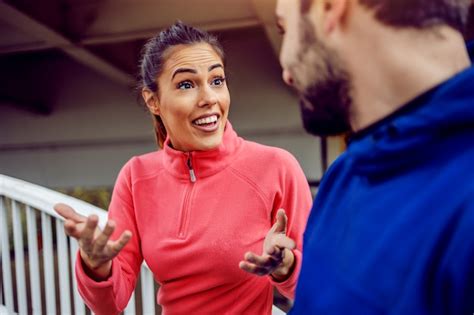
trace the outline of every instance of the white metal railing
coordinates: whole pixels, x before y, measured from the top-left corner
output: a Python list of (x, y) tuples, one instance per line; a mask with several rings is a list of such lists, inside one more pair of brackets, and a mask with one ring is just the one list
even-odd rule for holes
[[(0, 257), (1, 263), (0, 276), (0, 313), (19, 314), (90, 314), (78, 293), (74, 273), (76, 255), (78, 248), (77, 241), (64, 233), (63, 219), (53, 209), (54, 204), (61, 202), (69, 205), (83, 215), (97, 214), (99, 218), (99, 226), (104, 227), (107, 217), (106, 211), (82, 201), (34, 184), (0, 174)], [(135, 314), (139, 309), (141, 314), (156, 314), (155, 305), (156, 289), (152, 274), (144, 262), (139, 279), (140, 284), (132, 295), (124, 314)], [(286, 314), (273, 305), (272, 315)], [(25, 235), (27, 244), (25, 249)]]
[[(0, 174), (0, 251), (1, 255), (0, 308), (0, 313), (7, 311), (12, 314), (87, 314), (88, 310), (78, 293), (74, 273), (74, 267), (78, 246), (76, 240), (67, 236), (64, 232), (63, 218), (58, 215), (53, 209), (53, 205), (59, 202), (67, 204), (83, 215), (95, 214), (99, 216), (99, 223), (102, 227), (105, 223), (107, 215), (105, 210), (99, 208), (79, 200), (34, 184)], [(124, 314), (135, 314), (137, 305), (143, 314), (155, 314), (155, 300), (156, 292), (152, 275), (147, 266), (143, 263), (140, 278), (140, 292), (134, 292)], [(140, 301), (136, 301), (136, 296), (141, 296)], [(25, 239), (27, 244), (25, 249)]]

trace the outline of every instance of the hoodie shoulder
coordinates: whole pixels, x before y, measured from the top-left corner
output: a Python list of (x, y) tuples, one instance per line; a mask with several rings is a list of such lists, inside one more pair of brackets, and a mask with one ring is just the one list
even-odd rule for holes
[(158, 174), (163, 169), (162, 160), (163, 152), (160, 150), (136, 156), (133, 157), (126, 162), (121, 171), (121, 173), (125, 172), (129, 174), (131, 182), (135, 182), (142, 179), (152, 177)]
[(253, 159), (259, 163), (270, 163), (271, 164), (262, 164), (263, 165), (271, 166), (273, 162), (280, 166), (284, 166), (286, 165), (294, 167), (295, 166), (300, 167), (300, 166), (295, 157), (291, 153), (286, 150), (282, 148), (265, 145), (250, 141), (244, 140), (244, 156), (248, 159)]

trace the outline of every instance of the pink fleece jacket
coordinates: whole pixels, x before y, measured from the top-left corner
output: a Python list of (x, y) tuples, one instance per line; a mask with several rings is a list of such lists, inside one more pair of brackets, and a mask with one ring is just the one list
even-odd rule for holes
[[(293, 297), (302, 259), (301, 255), (302, 237), (312, 200), (307, 182), (299, 165), (292, 155), (281, 149), (265, 146), (244, 140), (237, 135), (228, 122), (224, 135), (223, 143), (217, 148), (210, 151), (185, 153), (173, 150), (166, 142), (163, 150), (132, 158), (123, 168), (118, 176), (109, 210), (109, 218), (115, 220), (117, 227), (112, 239), (116, 239), (124, 230), (130, 230), (133, 234), (131, 241), (113, 261), (111, 275), (106, 281), (96, 282), (85, 274), (80, 258), (75, 266), (79, 290), (87, 305), (97, 314), (116, 314), (125, 308), (135, 287), (138, 272), (144, 258), (153, 273), (156, 281), (161, 285), (157, 299), (165, 314), (270, 314), (272, 306), (272, 285), (289, 298)], [(296, 260), (295, 270), (287, 280), (276, 284), (269, 276), (263, 277), (254, 276), (239, 269), (238, 265), (248, 250), (261, 254), (265, 237), (274, 222), (278, 208), (285, 208), (288, 218), (288, 235), (296, 241), (297, 248), (294, 252)]]

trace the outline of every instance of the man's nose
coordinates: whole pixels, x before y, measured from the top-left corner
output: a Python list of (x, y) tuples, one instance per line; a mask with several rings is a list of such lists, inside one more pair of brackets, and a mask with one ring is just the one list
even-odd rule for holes
[(284, 69), (282, 73), (282, 77), (284, 82), (288, 85), (291, 86), (293, 86), (293, 79), (289, 71), (285, 69)]

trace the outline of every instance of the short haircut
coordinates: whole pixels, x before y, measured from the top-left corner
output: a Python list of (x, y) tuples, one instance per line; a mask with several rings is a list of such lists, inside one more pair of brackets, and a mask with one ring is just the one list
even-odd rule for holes
[[(442, 25), (447, 25), (463, 33), (467, 23), (471, 0), (357, 0), (362, 5), (374, 11), (376, 18), (383, 23), (390, 26), (397, 27), (427, 28)], [(320, 0), (300, 0), (302, 14), (307, 13), (313, 1), (322, 1)]]

